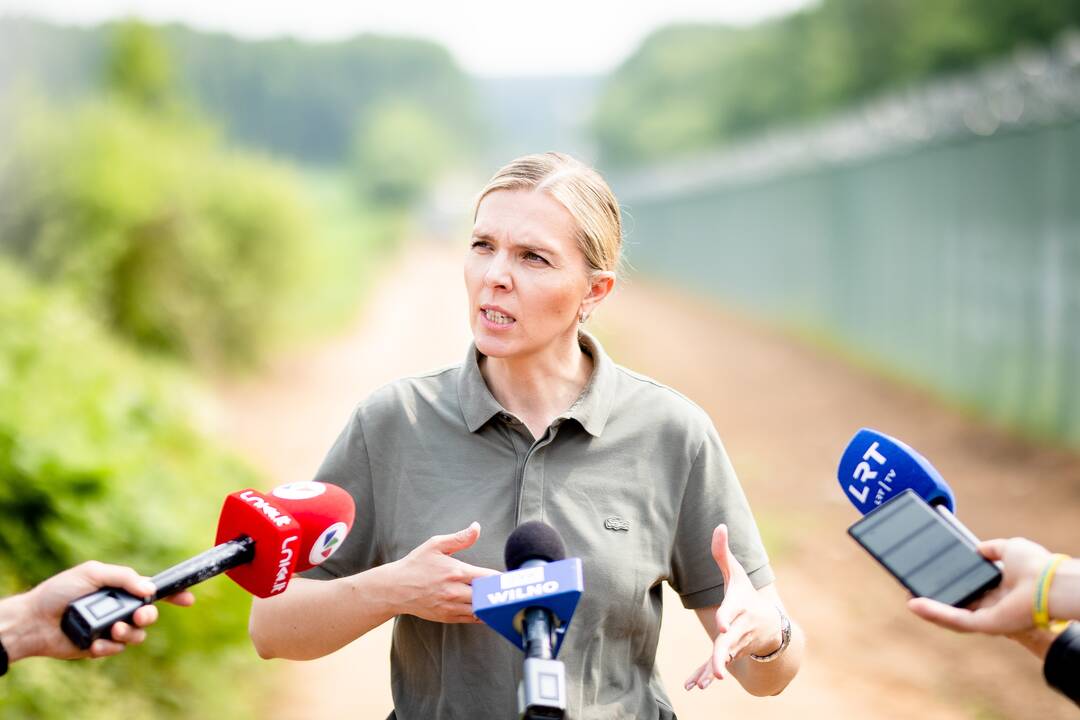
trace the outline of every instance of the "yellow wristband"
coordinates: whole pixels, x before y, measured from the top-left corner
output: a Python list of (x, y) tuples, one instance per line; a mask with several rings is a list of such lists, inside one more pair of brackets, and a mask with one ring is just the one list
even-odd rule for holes
[(1057, 567), (1069, 557), (1063, 554), (1054, 554), (1043, 569), (1036, 584), (1033, 606), (1033, 619), (1035, 627), (1039, 629), (1048, 629), (1051, 625), (1048, 606), (1049, 598), (1049, 592)]

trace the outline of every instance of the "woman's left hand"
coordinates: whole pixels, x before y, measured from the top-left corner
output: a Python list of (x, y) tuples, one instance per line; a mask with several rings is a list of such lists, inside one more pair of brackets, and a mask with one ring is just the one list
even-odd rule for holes
[(727, 526), (721, 523), (714, 531), (710, 550), (723, 575), (725, 591), (723, 602), (714, 610), (714, 627), (709, 631), (714, 638), (712, 656), (689, 677), (684, 686), (688, 691), (695, 686), (705, 689), (715, 678), (724, 679), (731, 663), (750, 654), (767, 655), (778, 649), (782, 643), (781, 621), (777, 607), (772, 601), (762, 596), (753, 586), (746, 572), (729, 548)]

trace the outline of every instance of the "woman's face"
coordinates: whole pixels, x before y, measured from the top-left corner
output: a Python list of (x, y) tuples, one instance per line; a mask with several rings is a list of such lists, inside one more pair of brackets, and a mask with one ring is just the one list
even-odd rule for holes
[(561, 338), (576, 334), (579, 312), (585, 306), (587, 313), (596, 300), (591, 300), (591, 284), (585, 258), (575, 239), (576, 223), (567, 209), (545, 192), (529, 190), (500, 190), (488, 194), (479, 205), (464, 269), (472, 331), (477, 348), (484, 355), (501, 358), (529, 355), (542, 350)]

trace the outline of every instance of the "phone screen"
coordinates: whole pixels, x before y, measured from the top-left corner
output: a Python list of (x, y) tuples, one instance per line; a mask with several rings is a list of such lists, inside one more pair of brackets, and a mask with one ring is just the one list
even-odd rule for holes
[(913, 492), (908, 490), (870, 512), (848, 530), (849, 534), (906, 587), (914, 596), (927, 597), (956, 606), (965, 606), (1001, 581), (1001, 574), (998, 568), (979, 554), (977, 550), (950, 522)]

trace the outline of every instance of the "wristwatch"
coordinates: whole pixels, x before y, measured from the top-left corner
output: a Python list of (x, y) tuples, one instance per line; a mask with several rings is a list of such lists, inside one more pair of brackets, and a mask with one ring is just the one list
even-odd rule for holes
[(9, 665), (9, 658), (7, 653), (3, 645), (0, 641), (0, 676), (3, 676), (8, 671)]
[(781, 627), (782, 641), (780, 647), (767, 655), (761, 656), (753, 654), (749, 655), (750, 659), (757, 662), (764, 663), (772, 662), (782, 655), (790, 644), (791, 636), (791, 626), (789, 618), (779, 606), (776, 606), (781, 622)]

